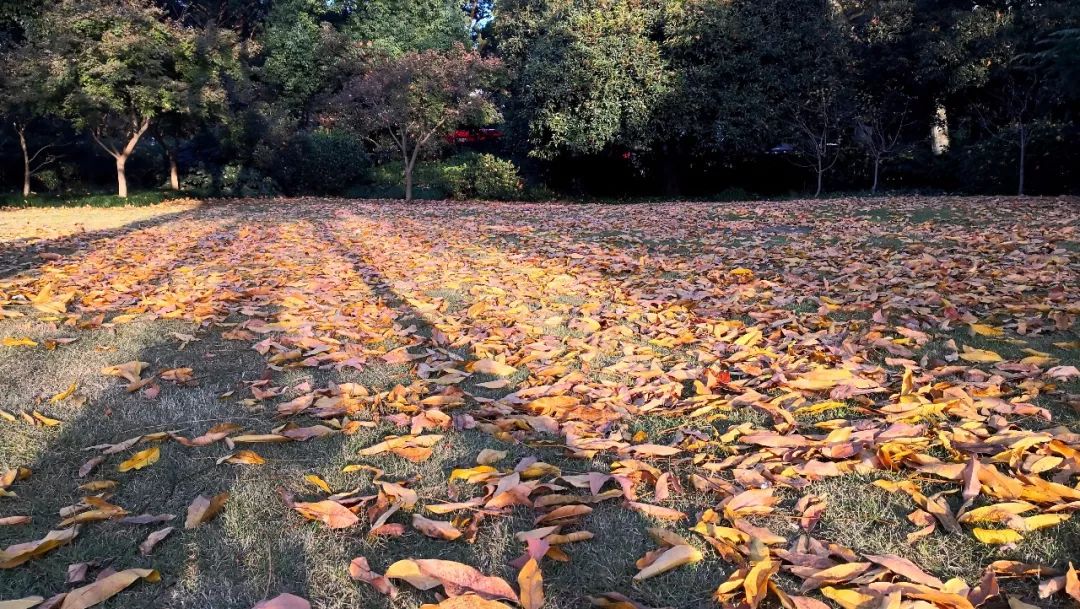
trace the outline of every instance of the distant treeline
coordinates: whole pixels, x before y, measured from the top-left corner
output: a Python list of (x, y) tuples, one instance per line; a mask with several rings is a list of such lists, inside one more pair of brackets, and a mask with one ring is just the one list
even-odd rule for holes
[(210, 195), (328, 194), (366, 196), (519, 198), (553, 196), (742, 196), (893, 190), (1050, 194), (1080, 192), (1080, 3), (1073, 0), (263, 0), (22, 0), (0, 4), (0, 177), (2, 190), (53, 193), (168, 187)]

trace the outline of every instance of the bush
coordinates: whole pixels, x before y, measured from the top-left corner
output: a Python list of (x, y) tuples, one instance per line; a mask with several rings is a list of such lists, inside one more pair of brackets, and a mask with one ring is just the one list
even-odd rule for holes
[(341, 194), (350, 186), (362, 181), (370, 169), (370, 161), (361, 141), (353, 135), (338, 131), (317, 131), (298, 135), (289, 142), (284, 153), (278, 157), (274, 172), (284, 191), (294, 194)]
[(230, 195), (244, 197), (263, 197), (277, 194), (277, 187), (272, 179), (262, 175), (257, 169), (231, 164), (223, 167), (222, 180), (222, 191)]
[(517, 168), (511, 160), (499, 158), (489, 154), (482, 154), (477, 156), (471, 167), (472, 190), (475, 197), (483, 199), (495, 199), (499, 200), (512, 199), (519, 195), (522, 190), (522, 182), (519, 176)]
[[(493, 155), (468, 152), (433, 162), (419, 163), (414, 171), (414, 197), (421, 199), (441, 199), (445, 198), (464, 199), (474, 198), (485, 199), (513, 199), (521, 196), (523, 188), (517, 167), (509, 160), (499, 158)], [(372, 185), (350, 191), (351, 195), (382, 198), (400, 198), (403, 194), (402, 162), (398, 161), (383, 164), (372, 169)]]

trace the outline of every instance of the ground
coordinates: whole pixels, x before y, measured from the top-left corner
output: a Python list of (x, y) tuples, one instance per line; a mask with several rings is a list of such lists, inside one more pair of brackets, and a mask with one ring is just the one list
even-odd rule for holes
[[(74, 512), (86, 514), (74, 540), (0, 572), (0, 599), (55, 596), (115, 570), (156, 568), (160, 582), (136, 582), (101, 606), (244, 609), (282, 593), (296, 594), (319, 608), (414, 607), (462, 591), (395, 577), (396, 598), (350, 577), (349, 562), (362, 555), (377, 574), (403, 558), (457, 561), (517, 586), (523, 533), (561, 502), (579, 506), (558, 532), (591, 531), (591, 540), (532, 542), (548, 609), (584, 608), (615, 591), (646, 607), (715, 607), (718, 603), (800, 607), (1005, 606), (1008, 600), (1061, 608), (1080, 590), (1070, 566), (1080, 561), (1080, 428), (1080, 202), (1075, 199), (877, 198), (861, 200), (615, 205), (360, 202), (339, 200), (184, 202), (150, 208), (0, 211), (0, 449), (0, 517), (30, 516), (29, 523), (0, 525), (0, 559), (21, 556), (16, 544), (41, 539)], [(184, 527), (191, 503), (228, 492), (222, 512)], [(352, 512), (322, 521), (302, 516), (303, 503), (329, 499)], [(455, 541), (428, 537), (414, 515), (454, 524), (464, 534)], [(639, 562), (689, 562), (657, 576), (635, 581)], [(148, 533), (171, 525), (176, 529), (145, 556), (138, 549)], [(261, 465), (218, 461), (244, 449), (259, 454)], [(175, 520), (138, 525), (122, 518), (173, 513)], [(67, 583), (68, 567), (90, 562), (86, 581)], [(437, 506), (451, 501), (469, 504), (444, 515)], [(136, 454), (145, 467), (119, 471)]]

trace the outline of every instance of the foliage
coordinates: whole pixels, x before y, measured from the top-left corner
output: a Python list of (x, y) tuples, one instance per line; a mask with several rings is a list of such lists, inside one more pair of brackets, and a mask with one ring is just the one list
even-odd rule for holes
[(457, 44), (466, 44), (468, 19), (457, 0), (379, 0), (370, 2), (357, 3), (355, 10), (351, 12), (343, 30), (351, 37), (363, 41), (378, 50), (394, 54), (427, 50), (449, 50)]
[(500, 60), (485, 58), (459, 44), (447, 51), (429, 50), (393, 56), (378, 54), (371, 58), (360, 74), (349, 80), (327, 108), (324, 123), (363, 134), (380, 150), (400, 156), (404, 165), (405, 199), (412, 198), (412, 173), (420, 156), (444, 144), (443, 136), (459, 125), (487, 125), (499, 119), (498, 110), (491, 93), (502, 75)]
[[(244, 167), (283, 186), (293, 179), (282, 159), (302, 136), (324, 127), (353, 130), (365, 138), (366, 153), (381, 161), (403, 147), (403, 173), (439, 153), (446, 130), (494, 124), (503, 135), (484, 142), (476, 150), (517, 157), (529, 182), (576, 196), (711, 195), (733, 187), (776, 195), (814, 190), (816, 183), (833, 188), (943, 188), (972, 192), (993, 188), (1051, 193), (1075, 191), (1075, 172), (1057, 169), (1080, 164), (1080, 151), (1062, 146), (1048, 159), (1044, 125), (1064, 136), (1077, 130), (1080, 4), (1070, 0), (1027, 2), (942, 0), (295, 0), (27, 0), (0, 4), (0, 116), (19, 127), (0, 136), (0, 176), (43, 186), (44, 171), (57, 172), (58, 142), (85, 182), (101, 186), (106, 177), (84, 153), (83, 143), (96, 143), (116, 161), (117, 192), (124, 190), (126, 163), (138, 147), (152, 148), (157, 166), (130, 176), (136, 183), (180, 185), (184, 172), (203, 171), (218, 189), (225, 166)], [(445, 113), (440, 125), (433, 100), (455, 87), (453, 97), (484, 109)], [(385, 120), (392, 115), (411, 123), (412, 137), (391, 136)], [(412, 80), (423, 81), (406, 105), (389, 92)], [(987, 169), (1009, 167), (1009, 181)], [(986, 164), (962, 159), (993, 154)], [(382, 89), (380, 104), (372, 104), (374, 89)]]
[(656, 135), (647, 129), (667, 88), (669, 73), (654, 35), (660, 17), (655, 3), (632, 1), (553, 3), (536, 0), (505, 0), (498, 4), (493, 35), (495, 53), (504, 58), (514, 77), (510, 87), (508, 113), (533, 156), (549, 160), (561, 154), (578, 155), (596, 154), (610, 148), (632, 149), (647, 147)]
[(346, 188), (355, 184), (369, 172), (370, 160), (362, 141), (348, 132), (318, 130), (313, 132), (297, 135), (289, 144), (284, 153), (280, 155), (275, 173), (283, 190), (290, 193), (341, 194)]
[[(467, 152), (421, 163), (415, 169), (414, 181), (415, 197), (426, 199), (465, 199), (507, 200), (522, 197), (523, 185), (519, 171), (512, 161), (484, 153), (480, 154)], [(355, 196), (366, 196), (378, 198), (398, 198), (403, 196), (401, 178), (404, 164), (398, 160), (377, 165), (371, 172), (371, 183), (350, 192)]]

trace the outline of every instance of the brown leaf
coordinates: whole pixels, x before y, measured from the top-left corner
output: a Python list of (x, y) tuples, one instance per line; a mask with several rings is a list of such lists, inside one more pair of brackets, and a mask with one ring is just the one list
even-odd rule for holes
[(69, 592), (60, 606), (60, 609), (85, 609), (109, 599), (116, 595), (140, 579), (153, 583), (160, 580), (160, 576), (156, 570), (146, 569), (128, 569), (120, 571), (99, 579), (92, 583)]
[(391, 579), (404, 579), (417, 588), (425, 590), (442, 585), (448, 596), (458, 596), (471, 592), (488, 599), (508, 599), (516, 602), (518, 597), (511, 587), (501, 578), (484, 575), (472, 567), (452, 561), (433, 559), (405, 559), (397, 562), (390, 566), (385, 576)]
[(145, 540), (139, 545), (140, 554), (144, 556), (149, 556), (152, 552), (155, 546), (167, 537), (174, 531), (174, 527), (165, 527), (149, 534)]
[(365, 582), (372, 586), (379, 592), (392, 598), (396, 598), (398, 590), (387, 578), (372, 571), (365, 557), (357, 557), (352, 560), (349, 567), (349, 574), (352, 579)]
[(187, 516), (185, 522), (185, 529), (194, 529), (209, 521), (223, 509), (229, 497), (229, 492), (223, 492), (213, 497), (212, 499), (202, 495), (197, 496), (190, 505), (187, 510)]
[(78, 526), (68, 529), (51, 531), (43, 538), (39, 540), (12, 545), (0, 552), (0, 569), (12, 568), (22, 564), (27, 561), (41, 556), (61, 546), (71, 542), (78, 534)]
[(306, 599), (287, 593), (283, 593), (273, 598), (259, 602), (251, 609), (311, 609), (311, 605)]
[(360, 518), (339, 503), (329, 500), (311, 503), (297, 502), (292, 507), (306, 518), (323, 522), (328, 528), (335, 529), (347, 528), (356, 525)]
[(632, 578), (636, 581), (641, 581), (660, 574), (686, 564), (697, 562), (703, 559), (702, 553), (691, 545), (676, 545), (666, 550)]
[(424, 517), (419, 514), (413, 514), (412, 526), (423, 534), (429, 537), (451, 541), (455, 540), (462, 536), (462, 531), (456, 528), (449, 522), (431, 520)]

